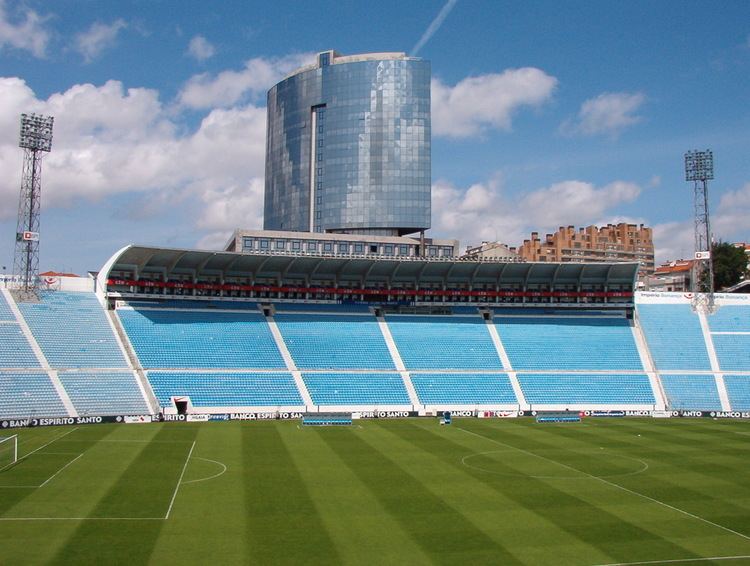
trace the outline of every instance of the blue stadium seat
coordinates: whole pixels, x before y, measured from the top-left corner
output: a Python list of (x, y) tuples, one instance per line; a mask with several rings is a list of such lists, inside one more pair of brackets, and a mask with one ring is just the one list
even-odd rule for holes
[(394, 340), (407, 369), (414, 370), (433, 370), (448, 369), (469, 371), (474, 370), (503, 370), (502, 365), (485, 323), (480, 316), (438, 316), (388, 315), (386, 319)]
[(46, 373), (30, 373), (10, 372), (2, 371), (0, 375), (0, 419), (69, 416), (51, 381)]
[(726, 371), (746, 371), (750, 370), (750, 334), (712, 334), (712, 339), (721, 370)]
[(479, 405), (519, 404), (507, 374), (467, 373), (411, 373), (411, 380), (421, 403), (427, 405), (438, 404)]
[(314, 403), (318, 405), (411, 405), (410, 400), (402, 379), (398, 373), (303, 373), (303, 379)]
[(750, 305), (723, 305), (715, 312), (707, 317), (710, 328), (712, 332), (750, 332)]
[(731, 408), (735, 411), (750, 411), (750, 375), (739, 375), (725, 374), (724, 379)]
[(699, 320), (689, 304), (638, 304), (637, 309), (641, 327), (643, 331), (654, 362), (657, 368), (661, 370), (711, 370), (706, 346)]
[(644, 374), (518, 374), (518, 379), (527, 402), (533, 405), (538, 404), (572, 405), (576, 404), (609, 405), (653, 405), (655, 401), (648, 377)]
[(261, 313), (245, 312), (211, 312), (180, 310), (142, 310), (119, 309), (117, 313), (144, 368), (251, 369), (287, 369), (265, 319)]
[(295, 311), (293, 312), (319, 312), (342, 313), (369, 313), (370, 309), (369, 305), (352, 303), (332, 303), (328, 304), (312, 303), (274, 303), (275, 312)]
[(80, 416), (93, 415), (126, 415), (130, 414), (141, 415), (151, 413), (144, 399), (135, 377), (132, 372), (92, 372), (88, 371), (76, 372), (59, 372), (58, 376), (76, 410)]
[(19, 303), (19, 307), (35, 338), (51, 366), (55, 368), (126, 368), (127, 364), (105, 312), (93, 293), (82, 293), (57, 291), (52, 293), (43, 293), (41, 303)]
[(629, 321), (624, 318), (604, 317), (570, 317), (550, 316), (528, 317), (495, 317), (499, 335), (514, 369), (515, 370), (643, 370)]
[(10, 321), (15, 322), (16, 320), (14, 315), (9, 306), (3, 293), (0, 293), (0, 322), (6, 321)]
[(26, 368), (41, 367), (19, 324), (15, 323), (0, 324), (0, 368)]
[(688, 375), (660, 374), (662, 385), (667, 398), (667, 405), (669, 409), (678, 410), (721, 410), (721, 404), (714, 375)]
[(298, 368), (303, 369), (360, 369), (381, 370), (396, 369), (376, 319), (373, 315), (330, 315), (309, 313), (303, 314), (277, 313), (275, 320), (287, 346)]
[(190, 397), (192, 404), (197, 407), (256, 407), (299, 406), (304, 404), (291, 374), (287, 372), (239, 372), (235, 373), (181, 372), (164, 372), (150, 371), (147, 375), (159, 403), (163, 407), (171, 407), (171, 396), (185, 396)]

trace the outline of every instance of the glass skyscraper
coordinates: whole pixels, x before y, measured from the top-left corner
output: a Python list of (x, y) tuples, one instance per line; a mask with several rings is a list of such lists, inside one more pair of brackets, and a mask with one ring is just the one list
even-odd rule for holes
[(328, 51), (318, 54), (316, 63), (295, 72), (270, 89), (267, 102), (268, 111), (265, 180), (264, 229), (271, 230), (348, 233), (393, 236), (412, 233), (430, 228), (431, 206), (431, 159), (430, 62), (398, 53), (379, 53), (349, 56)]

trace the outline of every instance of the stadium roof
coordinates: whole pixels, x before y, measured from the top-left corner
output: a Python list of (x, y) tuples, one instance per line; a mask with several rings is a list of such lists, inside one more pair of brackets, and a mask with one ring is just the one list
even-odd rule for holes
[(317, 281), (358, 281), (364, 285), (368, 282), (393, 284), (438, 281), (447, 284), (465, 284), (494, 282), (498, 284), (527, 284), (531, 283), (562, 284), (586, 283), (634, 285), (639, 263), (540, 263), (500, 262), (488, 260), (433, 258), (373, 258), (361, 256), (312, 255), (308, 254), (248, 253), (161, 248), (130, 245), (116, 252), (103, 267), (99, 274), (99, 281), (103, 290), (111, 273), (129, 273), (135, 278), (159, 274), (165, 281), (172, 275), (192, 274), (196, 279), (204, 277), (250, 277), (257, 280), (263, 278), (280, 282), (298, 279), (310, 283)]

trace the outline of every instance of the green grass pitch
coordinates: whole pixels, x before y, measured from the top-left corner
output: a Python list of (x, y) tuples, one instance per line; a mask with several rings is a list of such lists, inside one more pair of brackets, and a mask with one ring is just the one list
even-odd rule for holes
[(667, 564), (750, 564), (750, 423), (736, 421), (624, 419), (590, 419), (578, 424), (537, 424), (529, 419), (489, 420), (455, 419), (452, 426), (440, 427), (436, 419), (358, 421), (353, 427), (327, 428), (301, 427), (297, 421), (274, 421), (85, 426), (18, 430), (20, 462), (0, 472), (0, 564), (528, 564), (532, 565)]

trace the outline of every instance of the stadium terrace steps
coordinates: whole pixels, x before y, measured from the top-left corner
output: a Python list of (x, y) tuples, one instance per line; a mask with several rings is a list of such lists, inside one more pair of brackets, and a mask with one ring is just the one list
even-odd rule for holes
[(372, 373), (366, 372), (327, 372), (323, 373), (302, 373), (303, 378), (315, 405), (332, 406), (336, 405), (383, 406), (388, 405), (411, 406), (411, 402), (400, 373), (394, 372)]
[(502, 365), (483, 320), (480, 316), (386, 315), (385, 319), (407, 370), (461, 370), (465, 371), (478, 370), (503, 370)]
[(527, 401), (532, 405), (615, 405), (619, 406), (630, 405), (655, 405), (655, 400), (647, 374), (589, 374), (585, 373), (571, 374), (558, 373), (552, 374), (528, 374), (518, 373), (518, 379)]
[(147, 375), (157, 398), (162, 407), (172, 406), (171, 397), (189, 397), (194, 407), (262, 407), (303, 406), (304, 403), (290, 372), (180, 372), (148, 371)]
[(140, 388), (132, 371), (110, 372), (74, 371), (58, 372), (59, 378), (71, 400), (79, 416), (94, 415), (106, 415), (125, 414), (142, 415), (151, 413)]
[(712, 333), (711, 337), (720, 368), (724, 371), (747, 371), (750, 367), (750, 333), (746, 334), (720, 334)]
[(624, 318), (604, 317), (566, 317), (554, 316), (532, 317), (518, 316), (514, 317), (498, 316), (495, 320), (495, 324), (512, 366), (516, 371), (529, 370), (609, 370), (644, 371), (628, 320)]
[(27, 373), (0, 371), (0, 419), (21, 418), (27, 418), (39, 416), (48, 417), (68, 417), (69, 413), (48, 376), (45, 372)]
[(19, 303), (18, 307), (51, 367), (58, 368), (127, 368), (127, 364), (117, 342), (116, 338), (101, 306), (93, 293), (81, 293), (57, 291), (43, 294), (40, 303)]
[(713, 375), (703, 375), (661, 374), (661, 381), (668, 401), (667, 408), (673, 410), (723, 410), (717, 387), (716, 380)]
[(507, 374), (494, 373), (421, 373), (411, 372), (411, 380), (416, 390), (421, 404), (426, 405), (518, 405), (519, 403)]
[(700, 370), (712, 370), (699, 318), (693, 313), (690, 304), (637, 304), (639, 322), (646, 338), (651, 355), (657, 370)]
[(721, 305), (713, 314), (706, 316), (712, 333), (721, 332), (741, 332), (750, 333), (750, 305)]
[(8, 303), (4, 293), (0, 292), (0, 322), (16, 322), (16, 319)]
[(2, 346), (0, 349), (0, 367), (5, 368), (40, 368), (41, 365), (25, 336), (19, 324), (0, 324), (0, 343)]
[(146, 310), (118, 309), (117, 314), (144, 369), (174, 368), (217, 369), (287, 369), (275, 342), (265, 319), (261, 313), (245, 312), (209, 312), (185, 310)]

